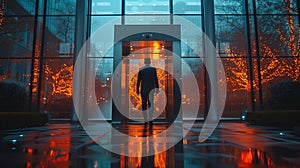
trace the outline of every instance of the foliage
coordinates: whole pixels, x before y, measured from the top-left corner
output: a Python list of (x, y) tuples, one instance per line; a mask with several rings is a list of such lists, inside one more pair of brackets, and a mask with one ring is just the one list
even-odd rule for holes
[(35, 112), (37, 113), (29, 112), (3, 112), (1, 113), (0, 114), (0, 130), (3, 129), (26, 128), (24, 127), (28, 127), (39, 126), (46, 124), (48, 121), (48, 117), (46, 113), (41, 113)]
[[(216, 36), (218, 42), (219, 40), (225, 48), (226, 58), (223, 58), (223, 61), (227, 76), (228, 87), (231, 91), (248, 90), (250, 85), (249, 68), (251, 68), (253, 72), (253, 89), (258, 90), (259, 85), (258, 81), (259, 75), (261, 78), (261, 84), (266, 85), (288, 78), (294, 81), (300, 80), (300, 66), (299, 53), (300, 35), (299, 26), (297, 19), (294, 15), (297, 13), (295, 1), (287, 0), (280, 0), (276, 1), (272, 0), (256, 0), (256, 12), (259, 14), (273, 14), (271, 15), (258, 15), (257, 19), (258, 47), (257, 49), (256, 46), (254, 28), (250, 18), (250, 29), (247, 30), (250, 35), (251, 42), (249, 44), (252, 50), (247, 53), (246, 47), (243, 45), (246, 41), (245, 36), (246, 33), (245, 20), (240, 17), (235, 17), (228, 15), (217, 17), (216, 22), (216, 28), (218, 32)], [(237, 5), (243, 6), (243, 1), (238, 0), (232, 1), (223, 1), (219, 0), (215, 2), (223, 3), (220, 6), (221, 13), (230, 14), (231, 10), (226, 6), (236, 7), (241, 13), (242, 9), (238, 9)], [(249, 59), (244, 56), (248, 56), (248, 54), (255, 56), (259, 53), (260, 59), (252, 59), (252, 67), (249, 67)], [(253, 5), (250, 0), (249, 9), (250, 14), (253, 9)], [(259, 60), (259, 70), (258, 67), (258, 61)]]
[(283, 128), (291, 128), (296, 126), (300, 126), (300, 110), (288, 111), (290, 110), (283, 110), (279, 111), (267, 111), (247, 112), (246, 115), (246, 121), (251, 124), (254, 124), (268, 126), (273, 126)]
[(12, 112), (10, 111), (18, 112), (26, 110), (28, 106), (28, 92), (24, 83), (22, 83), (14, 81), (3, 81), (1, 82), (0, 83), (0, 111), (3, 112)]
[(272, 109), (279, 110), (279, 109), (294, 110), (300, 110), (300, 105), (299, 101), (300, 95), (300, 84), (299, 82), (295, 82), (289, 81), (291, 82), (286, 81), (288, 82), (282, 82), (275, 84), (270, 87), (270, 94), (268, 97), (268, 101)]

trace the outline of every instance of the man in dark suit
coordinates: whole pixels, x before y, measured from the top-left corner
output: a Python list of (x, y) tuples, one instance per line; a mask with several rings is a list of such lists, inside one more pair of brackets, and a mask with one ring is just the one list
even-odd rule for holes
[(157, 72), (155, 68), (151, 66), (150, 67), (151, 62), (150, 58), (145, 58), (144, 61), (145, 66), (140, 69), (138, 75), (137, 85), (136, 91), (138, 95), (140, 90), (140, 86), (141, 84), (141, 89), (142, 107), (145, 124), (147, 124), (148, 121), (150, 121), (150, 125), (152, 125), (152, 117), (154, 110), (154, 108), (151, 104), (150, 100), (154, 101), (154, 93), (153, 91), (151, 95), (150, 93), (152, 89), (159, 88), (158, 80), (157, 76)]

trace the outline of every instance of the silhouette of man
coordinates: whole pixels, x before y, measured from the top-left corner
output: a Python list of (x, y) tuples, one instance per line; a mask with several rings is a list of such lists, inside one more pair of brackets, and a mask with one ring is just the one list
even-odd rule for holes
[(159, 88), (159, 86), (157, 76), (156, 68), (150, 66), (151, 62), (150, 58), (145, 58), (144, 61), (145, 66), (140, 69), (138, 75), (137, 85), (136, 91), (139, 96), (140, 86), (141, 84), (141, 89), (142, 107), (145, 124), (147, 124), (148, 121), (150, 121), (150, 125), (152, 125), (152, 116), (154, 109), (154, 108), (151, 104), (150, 100), (154, 101), (154, 93), (153, 91), (151, 95), (150, 93), (152, 89)]

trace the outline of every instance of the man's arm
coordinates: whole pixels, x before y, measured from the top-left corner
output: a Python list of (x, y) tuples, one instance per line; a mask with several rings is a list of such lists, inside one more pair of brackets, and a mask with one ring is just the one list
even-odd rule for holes
[(139, 96), (139, 89), (141, 81), (141, 72), (139, 71), (138, 73), (138, 77), (136, 87), (136, 92)]

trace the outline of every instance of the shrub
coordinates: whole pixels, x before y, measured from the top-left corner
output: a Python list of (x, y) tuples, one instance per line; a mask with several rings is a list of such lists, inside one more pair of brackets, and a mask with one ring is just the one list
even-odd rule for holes
[(22, 83), (15, 81), (4, 81), (0, 82), (0, 112), (15, 112), (26, 111), (28, 106), (28, 92), (24, 83)]
[(290, 81), (286, 82), (282, 82), (275, 84), (274, 85), (270, 87), (270, 94), (268, 97), (268, 101), (270, 105), (271, 109), (278, 110), (300, 110), (300, 105), (299, 101), (300, 95), (300, 84), (299, 82), (295, 82)]
[(46, 110), (51, 113), (49, 113), (52, 119), (53, 118), (69, 118), (71, 117), (71, 113), (73, 110), (73, 101), (72, 97), (67, 97), (63, 95), (60, 96), (56, 96), (52, 101), (48, 102), (47, 108)]
[(1, 112), (0, 115), (0, 130), (5, 129), (25, 128), (28, 127), (40, 126), (45, 125), (48, 121), (48, 116), (46, 113), (30, 112)]

